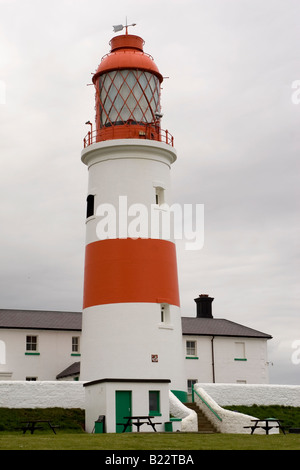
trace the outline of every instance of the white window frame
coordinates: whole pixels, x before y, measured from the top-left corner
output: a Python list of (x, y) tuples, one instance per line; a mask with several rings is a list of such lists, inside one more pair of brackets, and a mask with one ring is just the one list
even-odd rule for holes
[[(37, 353), (39, 349), (38, 348), (39, 346), (38, 335), (26, 335), (26, 352), (33, 353)], [(31, 340), (35, 337), (35, 341)]]
[(187, 390), (190, 395), (192, 392), (192, 385), (193, 385), (199, 381), (196, 379), (187, 379)]
[(72, 344), (71, 348), (72, 350), (72, 354), (79, 354), (80, 352), (80, 336), (72, 336)]
[(246, 346), (245, 342), (241, 341), (236, 341), (234, 344), (234, 349), (235, 347), (234, 354), (234, 359), (238, 361), (238, 360), (242, 361), (246, 361)]
[[(191, 357), (197, 357), (197, 341), (195, 340), (186, 340), (186, 356)], [(188, 343), (193, 343), (194, 345), (195, 346), (189, 345)]]
[(171, 320), (170, 305), (167, 303), (162, 303), (159, 305), (160, 311), (160, 318), (159, 325), (158, 323), (159, 328), (172, 329), (174, 328), (171, 322)]

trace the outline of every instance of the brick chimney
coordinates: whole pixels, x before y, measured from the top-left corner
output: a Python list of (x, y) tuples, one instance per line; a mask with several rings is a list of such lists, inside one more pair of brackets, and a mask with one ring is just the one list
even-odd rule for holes
[(208, 296), (210, 295), (205, 294), (201, 294), (198, 298), (194, 299), (197, 305), (197, 318), (213, 318), (212, 311), (212, 301), (215, 299)]

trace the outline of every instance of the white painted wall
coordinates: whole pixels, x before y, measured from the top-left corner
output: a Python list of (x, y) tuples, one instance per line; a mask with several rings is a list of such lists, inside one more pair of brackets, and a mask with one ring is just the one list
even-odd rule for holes
[[(0, 329), (1, 352), (0, 369), (0, 380), (24, 380), (28, 376), (35, 377), (39, 380), (56, 380), (56, 375), (74, 362), (80, 361), (81, 357), (71, 355), (72, 336), (81, 336), (81, 332), (11, 329)], [(141, 355), (137, 355), (133, 363), (127, 356), (126, 338), (123, 333), (130, 328), (135, 329), (137, 324), (141, 321), (149, 339), (148, 331), (157, 342), (151, 340), (149, 344), (149, 353), (158, 354), (162, 357), (167, 346), (165, 339), (176, 325), (176, 331), (180, 332), (180, 309), (171, 305), (169, 325), (161, 325), (159, 304), (151, 306), (148, 312), (146, 303), (141, 313), (138, 304), (128, 304), (120, 308), (109, 306), (103, 306), (103, 316), (98, 314), (93, 308), (87, 309), (87, 313), (93, 317), (89, 325), (89, 341), (98, 341), (98, 337), (93, 328), (93, 324), (102, 329), (103, 320), (107, 314), (113, 322), (115, 333), (123, 344), (123, 354), (120, 360), (127, 361), (127, 366), (131, 367), (130, 376), (140, 378), (136, 372), (135, 361), (143, 360)], [(235, 383), (239, 380), (244, 380), (249, 384), (268, 383), (267, 348), (267, 340), (245, 339), (247, 361), (235, 361), (234, 346), (235, 341), (241, 341), (241, 338), (215, 338), (215, 361), (216, 381), (224, 383)], [(212, 383), (211, 344), (210, 337), (185, 336), (181, 337), (179, 332), (178, 344), (182, 344), (181, 358), (184, 364), (184, 371), (182, 382), (172, 385), (172, 389), (184, 389), (188, 379), (193, 379), (201, 383)], [(105, 371), (104, 377), (116, 377), (117, 371), (113, 371), (109, 359), (115, 354), (111, 347), (110, 335), (107, 331), (102, 338), (104, 344), (105, 356), (91, 359), (101, 363)], [(39, 356), (25, 356), (25, 347), (26, 335), (39, 335)], [(186, 339), (197, 341), (197, 359), (185, 359), (186, 345)], [(135, 346), (137, 351), (141, 349), (141, 343), (145, 336), (135, 337)], [(125, 308), (129, 310), (132, 319), (130, 327), (123, 314)], [(148, 364), (152, 370), (151, 377), (156, 379), (157, 363)], [(168, 369), (174, 375), (170, 368), (177, 368), (176, 360), (172, 362)], [(92, 362), (91, 369), (95, 369)]]
[[(135, 383), (128, 380), (128, 382), (108, 382), (92, 383), (84, 387), (85, 391), (86, 431), (90, 433), (93, 432), (95, 422), (100, 414), (106, 416), (106, 432), (111, 433), (116, 432), (116, 410), (115, 395), (116, 391), (131, 391), (132, 395), (132, 405), (131, 414), (135, 416), (145, 416), (149, 415), (149, 390), (160, 391), (160, 416), (156, 416), (153, 420), (153, 422), (161, 423), (156, 426), (157, 431), (164, 431), (164, 423), (169, 421), (170, 416), (169, 411), (169, 383), (151, 382), (147, 382)], [(153, 432), (152, 426), (144, 425), (141, 429), (142, 432)], [(132, 432), (137, 432), (137, 428), (132, 425)]]
[[(94, 380), (106, 378), (172, 379), (171, 389), (185, 390), (185, 383), (183, 374), (178, 372), (183, 370), (183, 358), (181, 348), (181, 325), (180, 312), (178, 307), (170, 306), (170, 321), (166, 324), (161, 324), (160, 309), (160, 304), (144, 303), (128, 303), (124, 304), (109, 304), (85, 309), (83, 317), (83, 330), (87, 338), (85, 349), (89, 348), (89, 353), (86, 358), (82, 357), (82, 365), (81, 380)], [(158, 363), (151, 361), (151, 354), (158, 354)]]
[[(165, 204), (172, 205), (172, 200), (170, 176), (171, 164), (176, 158), (176, 151), (169, 145), (154, 141), (142, 141), (134, 139), (123, 139), (101, 142), (90, 146), (82, 151), (82, 161), (88, 165), (88, 189), (87, 194), (95, 195), (95, 211), (100, 204), (111, 204), (116, 209), (117, 221), (119, 220), (119, 196), (126, 196), (128, 207), (136, 203), (145, 205), (150, 215), (151, 205), (155, 205), (155, 195), (156, 187), (163, 187)], [(87, 219), (86, 226), (86, 244), (99, 240), (96, 229), (100, 218), (95, 215)]]
[[(267, 340), (263, 339), (230, 337), (214, 337), (214, 361), (215, 383), (235, 383), (239, 382), (250, 383), (268, 383), (269, 379), (268, 371), (267, 348)], [(210, 336), (195, 336), (183, 335), (183, 349), (185, 357), (185, 372), (186, 380), (191, 379), (206, 383), (213, 382), (212, 348)], [(196, 358), (186, 358), (186, 341), (197, 341), (197, 347)], [(237, 342), (243, 342), (245, 346), (245, 360), (237, 360), (235, 344)]]
[[(24, 380), (28, 377), (35, 377), (39, 380), (55, 380), (58, 373), (59, 373), (76, 361), (81, 359), (77, 356), (72, 356), (72, 336), (81, 336), (81, 332), (72, 331), (42, 330), (8, 329), (0, 329), (0, 339), (5, 345), (5, 359), (4, 363), (0, 363), (0, 379)], [(38, 336), (38, 351), (39, 355), (26, 355), (26, 335)]]

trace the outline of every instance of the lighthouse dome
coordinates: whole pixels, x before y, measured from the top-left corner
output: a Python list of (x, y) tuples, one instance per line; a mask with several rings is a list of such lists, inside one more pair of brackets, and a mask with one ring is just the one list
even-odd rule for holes
[(114, 70), (127, 69), (137, 69), (151, 72), (158, 77), (160, 82), (162, 82), (163, 78), (157, 66), (154, 61), (152, 56), (143, 51), (144, 41), (140, 36), (126, 34), (113, 37), (110, 42), (111, 52), (104, 56), (93, 77), (93, 81), (94, 83), (101, 74)]

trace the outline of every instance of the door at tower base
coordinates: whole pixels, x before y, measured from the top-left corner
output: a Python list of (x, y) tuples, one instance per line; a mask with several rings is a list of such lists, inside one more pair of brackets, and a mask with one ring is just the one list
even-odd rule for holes
[[(124, 417), (129, 416), (154, 416), (153, 422), (157, 423), (156, 428), (157, 432), (164, 431), (164, 424), (170, 421), (169, 407), (169, 391), (170, 381), (167, 379), (134, 379), (126, 378), (122, 379), (116, 378), (106, 378), (85, 383), (85, 429), (88, 433), (92, 433), (95, 427), (95, 423), (100, 415), (105, 416), (105, 427), (104, 432), (111, 433), (118, 433), (123, 431), (123, 427)], [(150, 425), (144, 424), (139, 431), (143, 432), (154, 432)], [(137, 426), (132, 426), (129, 432), (137, 432)]]
[[(126, 416), (132, 416), (132, 390), (116, 390), (115, 395), (115, 412), (116, 432), (119, 433), (124, 430), (124, 425), (127, 420)], [(132, 426), (129, 426), (124, 432), (132, 432)]]
[(181, 321), (180, 308), (166, 303), (136, 302), (108, 304), (94, 306), (84, 309), (82, 319), (82, 328), (85, 333), (82, 337), (81, 380), (86, 381), (97, 380), (101, 377), (111, 378), (118, 377), (123, 379), (128, 377), (136, 379), (144, 378), (155, 379), (171, 379), (171, 389), (180, 390), (186, 390), (183, 368), (184, 358), (182, 348)]

